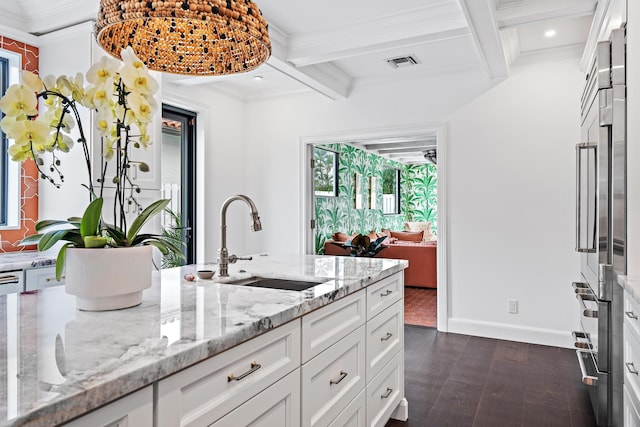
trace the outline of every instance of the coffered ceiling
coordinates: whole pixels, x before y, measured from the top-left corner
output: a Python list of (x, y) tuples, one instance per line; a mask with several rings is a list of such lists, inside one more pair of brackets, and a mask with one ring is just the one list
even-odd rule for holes
[[(314, 93), (333, 99), (346, 99), (358, 85), (371, 85), (404, 79), (457, 78), (468, 72), (484, 73), (488, 79), (508, 78), (510, 67), (520, 59), (552, 52), (579, 57), (582, 53), (598, 0), (405, 0), (398, 2), (383, 0), (325, 0), (321, 2), (294, 0), (255, 0), (269, 23), (273, 50), (272, 56), (267, 63), (250, 73), (224, 77), (204, 77), (166, 76), (165, 81), (170, 84), (207, 87), (245, 101), (287, 96), (302, 93)], [(99, 0), (0, 0), (0, 25), (37, 35), (96, 18)], [(416, 141), (409, 141), (416, 149), (415, 153), (406, 152), (408, 147), (396, 146), (387, 149), (404, 150), (402, 160), (419, 161), (425, 148), (416, 145)], [(409, 56), (416, 61), (400, 59), (398, 68), (389, 64), (388, 60)], [(550, 30), (556, 30), (554, 38), (543, 35)], [(410, 61), (417, 64), (405, 67)]]

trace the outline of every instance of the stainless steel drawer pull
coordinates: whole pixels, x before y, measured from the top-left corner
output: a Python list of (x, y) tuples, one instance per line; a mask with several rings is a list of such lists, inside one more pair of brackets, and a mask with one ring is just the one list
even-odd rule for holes
[(628, 318), (637, 320), (638, 318), (638, 316), (632, 311), (626, 311), (625, 313)]
[[(45, 282), (51, 282), (55, 281), (57, 282), (56, 278), (54, 277), (47, 277), (45, 280)], [(60, 280), (61, 281), (65, 279), (65, 276), (63, 275)]]
[(381, 395), (381, 399), (386, 399), (390, 396), (393, 391), (393, 389), (389, 388), (387, 388), (385, 394)]
[(381, 293), (381, 297), (385, 297), (391, 295), (393, 292), (391, 290), (387, 290), (385, 293)]
[(574, 341), (574, 345), (576, 348), (585, 349), (592, 349), (592, 346), (590, 342), (590, 334), (582, 332), (578, 332), (574, 331), (573, 330), (572, 335)]
[(341, 371), (340, 374), (340, 378), (337, 380), (330, 380), (330, 385), (332, 385), (339, 384), (348, 374), (347, 372)]
[(18, 276), (10, 275), (6, 275), (4, 276), (0, 276), (0, 285), (7, 284), (12, 284), (19, 283), (19, 278)]
[(583, 294), (576, 294), (576, 297), (581, 305), (583, 316), (593, 318), (598, 318), (598, 309), (587, 308), (585, 301), (597, 301), (593, 295)]
[(587, 294), (591, 293), (591, 291), (588, 284), (587, 284), (583, 282), (572, 282), (572, 289), (573, 287), (575, 293), (578, 294)]
[(386, 341), (390, 339), (393, 335), (392, 333), (388, 333), (383, 337), (381, 337), (381, 341)]
[(638, 370), (635, 369), (634, 364), (633, 362), (629, 362), (625, 363), (627, 369), (629, 373), (637, 376), (639, 374)]
[(239, 381), (261, 368), (261, 365), (259, 364), (254, 361), (255, 362), (251, 362), (251, 369), (240, 375), (236, 377), (233, 373), (228, 375), (228, 382), (235, 381)]

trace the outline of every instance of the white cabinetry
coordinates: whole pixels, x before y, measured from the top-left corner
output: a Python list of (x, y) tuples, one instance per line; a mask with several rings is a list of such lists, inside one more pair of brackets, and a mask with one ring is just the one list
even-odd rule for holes
[(213, 424), (212, 427), (242, 426), (263, 427), (298, 427), (300, 418), (300, 368), (294, 371), (243, 404)]
[(193, 426), (208, 426), (300, 366), (300, 321), (296, 320), (246, 342), (162, 380), (158, 383), (156, 408), (158, 427)]
[(0, 295), (4, 295), (21, 292), (24, 290), (24, 275), (22, 270), (18, 270), (16, 271), (12, 271), (0, 272)]
[(64, 285), (65, 278), (63, 275), (59, 282), (56, 278), (56, 266), (50, 266), (46, 267), (25, 269), (25, 291), (30, 291)]
[(623, 401), (624, 409), (624, 426), (640, 426), (640, 382), (639, 374), (640, 366), (640, 306), (626, 290), (624, 293), (624, 307), (623, 344), (624, 372), (624, 397)]
[(153, 426), (153, 386), (148, 386), (132, 394), (119, 399), (107, 405), (64, 425), (66, 427), (149, 427)]

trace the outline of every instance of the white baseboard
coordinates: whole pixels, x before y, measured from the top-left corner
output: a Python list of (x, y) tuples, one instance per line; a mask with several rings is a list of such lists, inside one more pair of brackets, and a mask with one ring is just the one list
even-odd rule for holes
[(574, 349), (570, 331), (565, 331), (513, 325), (491, 322), (479, 321), (457, 318), (448, 318), (448, 332), (483, 337), (514, 341)]

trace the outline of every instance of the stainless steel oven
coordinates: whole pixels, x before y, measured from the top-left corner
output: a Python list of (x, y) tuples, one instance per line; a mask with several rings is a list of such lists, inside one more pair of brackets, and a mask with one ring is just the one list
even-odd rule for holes
[(622, 290), (617, 283), (617, 275), (626, 274), (626, 73), (625, 65), (626, 38), (624, 27), (613, 31), (609, 41), (598, 43), (596, 57), (588, 74), (581, 102), (581, 141), (576, 147), (577, 207), (576, 249), (581, 255), (581, 279), (573, 284), (579, 309), (581, 330), (573, 333), (584, 384), (588, 386), (597, 422), (601, 426), (622, 426)]

